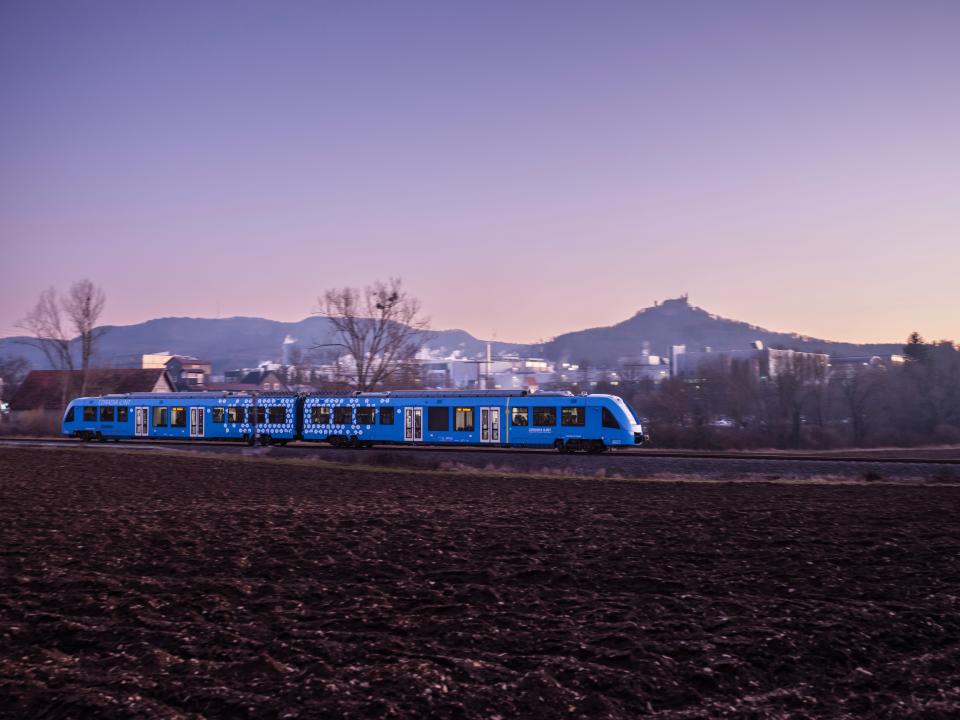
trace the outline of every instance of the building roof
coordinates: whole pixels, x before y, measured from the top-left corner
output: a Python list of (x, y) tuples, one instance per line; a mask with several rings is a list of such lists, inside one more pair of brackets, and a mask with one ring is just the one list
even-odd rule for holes
[(225, 382), (221, 383), (207, 383), (204, 387), (209, 390), (214, 391), (254, 392), (259, 391), (259, 385), (254, 383), (232, 382)]
[(277, 373), (271, 370), (264, 371), (258, 370), (246, 373), (243, 377), (238, 378), (237, 382), (241, 384), (259, 386), (264, 383), (279, 384), (286, 388), (286, 384), (282, 380)]
[[(63, 388), (65, 383), (69, 383), (68, 398), (74, 398), (79, 390), (81, 373), (77, 371), (34, 370), (28, 374), (11, 400), (11, 409), (16, 411), (42, 409), (57, 410), (62, 409)], [(86, 394), (90, 396), (136, 392), (152, 392), (162, 380), (166, 380), (167, 390), (174, 386), (165, 369), (95, 369), (88, 372)]]
[(175, 355), (170, 358), (167, 364), (175, 361), (183, 365), (211, 365), (210, 361), (209, 361), (192, 356), (179, 355)]

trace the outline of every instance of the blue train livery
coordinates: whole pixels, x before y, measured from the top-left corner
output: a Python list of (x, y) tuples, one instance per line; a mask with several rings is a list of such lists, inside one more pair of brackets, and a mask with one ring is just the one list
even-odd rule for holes
[(408, 443), (455, 445), (487, 445), (515, 447), (552, 447), (563, 450), (601, 451), (611, 447), (634, 446), (643, 442), (643, 431), (634, 413), (621, 398), (609, 395), (576, 395), (566, 392), (543, 392), (531, 394), (521, 391), (409, 392), (360, 393), (341, 395), (309, 395), (304, 397), (302, 439), (306, 441), (327, 441), (337, 445)]
[(637, 446), (646, 440), (635, 411), (620, 398), (612, 395), (577, 395), (567, 392), (483, 391), (387, 391), (297, 395), (288, 394), (206, 393), (144, 393), (76, 399), (70, 403), (63, 420), (63, 435), (93, 440), (140, 438), (175, 439), (209, 439), (284, 444), (290, 441), (326, 442), (336, 446), (366, 446), (376, 444), (466, 445), (513, 447), (552, 447), (562, 451), (600, 452), (609, 448)]
[(264, 442), (287, 442), (296, 438), (298, 396), (293, 394), (253, 394), (216, 392), (188, 393), (137, 393), (80, 398), (71, 401), (65, 413), (61, 429), (64, 435), (92, 440), (151, 438), (160, 439), (205, 439), (249, 441), (255, 437)]

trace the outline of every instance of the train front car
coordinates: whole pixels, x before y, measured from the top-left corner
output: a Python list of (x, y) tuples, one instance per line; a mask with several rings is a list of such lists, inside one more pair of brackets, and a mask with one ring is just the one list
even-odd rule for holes
[[(629, 405), (617, 396), (598, 394), (584, 394), (565, 398), (558, 398), (559, 420), (558, 434), (553, 443), (554, 447), (563, 452), (583, 451), (597, 453), (611, 449), (633, 447), (642, 444), (645, 438), (642, 428)], [(535, 425), (539, 421), (535, 413)], [(533, 408), (538, 411), (544, 408)]]
[(609, 395), (593, 395), (603, 409), (602, 416), (602, 422), (604, 433), (612, 432), (609, 436), (609, 441), (604, 437), (605, 443), (610, 446), (619, 447), (639, 446), (648, 440), (649, 436), (645, 433), (635, 410), (619, 396)]
[(644, 435), (634, 413), (622, 399), (609, 395), (574, 395), (567, 391), (533, 393), (515, 390), (487, 390), (449, 391), (397, 391), (306, 395), (302, 407), (302, 438), (307, 441), (326, 442), (338, 446), (384, 444), (551, 448), (566, 452), (576, 451), (601, 452), (610, 448), (631, 447), (642, 443)]

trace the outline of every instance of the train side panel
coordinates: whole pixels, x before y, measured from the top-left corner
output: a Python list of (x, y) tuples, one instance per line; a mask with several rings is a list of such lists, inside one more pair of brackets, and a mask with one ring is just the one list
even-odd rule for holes
[(248, 440), (254, 433), (254, 407), (256, 407), (256, 433), (274, 440), (288, 441), (296, 438), (297, 396), (260, 396), (254, 401), (253, 397), (244, 395), (217, 396), (158, 394), (134, 396), (109, 396), (101, 398), (81, 398), (71, 402), (64, 416), (62, 431), (67, 436), (108, 439), (130, 439), (143, 438), (192, 440)]
[(64, 416), (62, 430), (65, 435), (104, 439), (128, 438), (250, 440), (255, 433), (264, 440), (284, 442), (299, 438), (336, 444), (396, 443), (594, 449), (642, 444), (644, 435), (631, 409), (618, 396), (553, 394), (514, 395), (460, 395), (403, 393), (320, 395), (302, 396), (277, 394), (257, 396), (227, 393), (144, 393), (72, 400)]
[(394, 443), (460, 445), (493, 445), (517, 447), (554, 447), (572, 442), (578, 444), (602, 443), (604, 447), (630, 446), (635, 443), (634, 423), (628, 413), (609, 396), (566, 396), (530, 395), (524, 396), (394, 397), (386, 396), (309, 396), (304, 399), (302, 438), (308, 441), (326, 441), (334, 443)]

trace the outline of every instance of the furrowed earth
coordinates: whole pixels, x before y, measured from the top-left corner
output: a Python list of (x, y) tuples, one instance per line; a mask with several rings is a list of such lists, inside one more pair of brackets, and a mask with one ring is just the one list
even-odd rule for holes
[(218, 717), (660, 718), (957, 717), (960, 713), (960, 489), (954, 484), (810, 484), (759, 482), (640, 482), (334, 467), (314, 462), (142, 453), (0, 448), (0, 716), (33, 718)]

